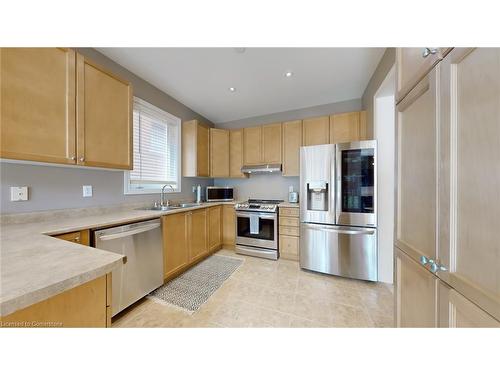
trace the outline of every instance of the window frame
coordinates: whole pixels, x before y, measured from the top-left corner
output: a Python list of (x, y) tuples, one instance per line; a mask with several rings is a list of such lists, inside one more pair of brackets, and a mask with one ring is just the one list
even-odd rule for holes
[[(177, 165), (177, 185), (174, 190), (168, 189), (167, 193), (181, 193), (182, 169), (182, 120), (168, 112), (140, 98), (134, 96), (133, 101), (133, 108), (137, 103), (141, 106), (148, 107), (156, 111), (162, 112), (168, 120), (172, 122), (174, 126), (178, 128), (176, 141), (177, 145), (176, 161)], [(153, 188), (140, 188), (130, 183), (130, 175), (131, 170), (124, 171), (124, 195), (161, 194), (161, 187), (157, 186)], [(135, 142), (134, 138), (132, 142)]]

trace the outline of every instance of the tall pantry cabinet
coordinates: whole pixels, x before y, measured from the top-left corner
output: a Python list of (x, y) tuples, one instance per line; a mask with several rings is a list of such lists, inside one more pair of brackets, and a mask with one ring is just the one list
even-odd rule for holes
[[(400, 50), (397, 54), (398, 81), (397, 128), (397, 179), (395, 260), (396, 286), (396, 325), (403, 327), (500, 327), (500, 251), (496, 223), (500, 210), (500, 49), (489, 48), (451, 49), (432, 49), (436, 53), (429, 55), (424, 48), (421, 55), (413, 54), (414, 58), (425, 59), (432, 55), (433, 63), (407, 60), (413, 55)], [(423, 73), (410, 88), (401, 81), (401, 77), (413, 77), (419, 73)], [(409, 65), (417, 68), (413, 75), (407, 70)]]

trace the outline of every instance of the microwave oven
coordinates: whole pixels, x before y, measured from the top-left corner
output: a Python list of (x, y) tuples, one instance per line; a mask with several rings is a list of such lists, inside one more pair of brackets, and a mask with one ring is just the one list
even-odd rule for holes
[(208, 202), (231, 201), (235, 200), (234, 199), (234, 188), (232, 187), (223, 187), (213, 186), (210, 186), (206, 187), (206, 201)]

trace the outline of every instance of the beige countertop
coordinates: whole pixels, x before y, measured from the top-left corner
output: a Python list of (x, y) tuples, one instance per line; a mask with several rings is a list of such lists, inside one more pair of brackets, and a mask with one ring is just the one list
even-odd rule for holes
[[(177, 209), (170, 211), (155, 211), (140, 209), (128, 209), (85, 215), (61, 216), (61, 213), (48, 220), (46, 213), (43, 220), (0, 225), (0, 316), (4, 316), (92, 280), (109, 272), (122, 262), (121, 255), (51, 237), (52, 235), (87, 229), (118, 225), (126, 223), (157, 218), (166, 215), (224, 204), (234, 205), (235, 202), (218, 202), (216, 203), (204, 203), (199, 206)], [(31, 214), (30, 220), (34, 219), (36, 214)]]

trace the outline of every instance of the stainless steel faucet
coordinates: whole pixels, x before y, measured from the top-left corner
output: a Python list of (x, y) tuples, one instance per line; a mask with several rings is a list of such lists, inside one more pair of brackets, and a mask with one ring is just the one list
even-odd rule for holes
[(167, 199), (165, 202), (165, 189), (167, 186), (170, 187), (170, 188), (173, 193), (174, 189), (171, 184), (166, 184), (162, 187), (161, 191), (161, 195), (160, 202), (161, 207), (168, 207), (170, 203), (171, 202)]

